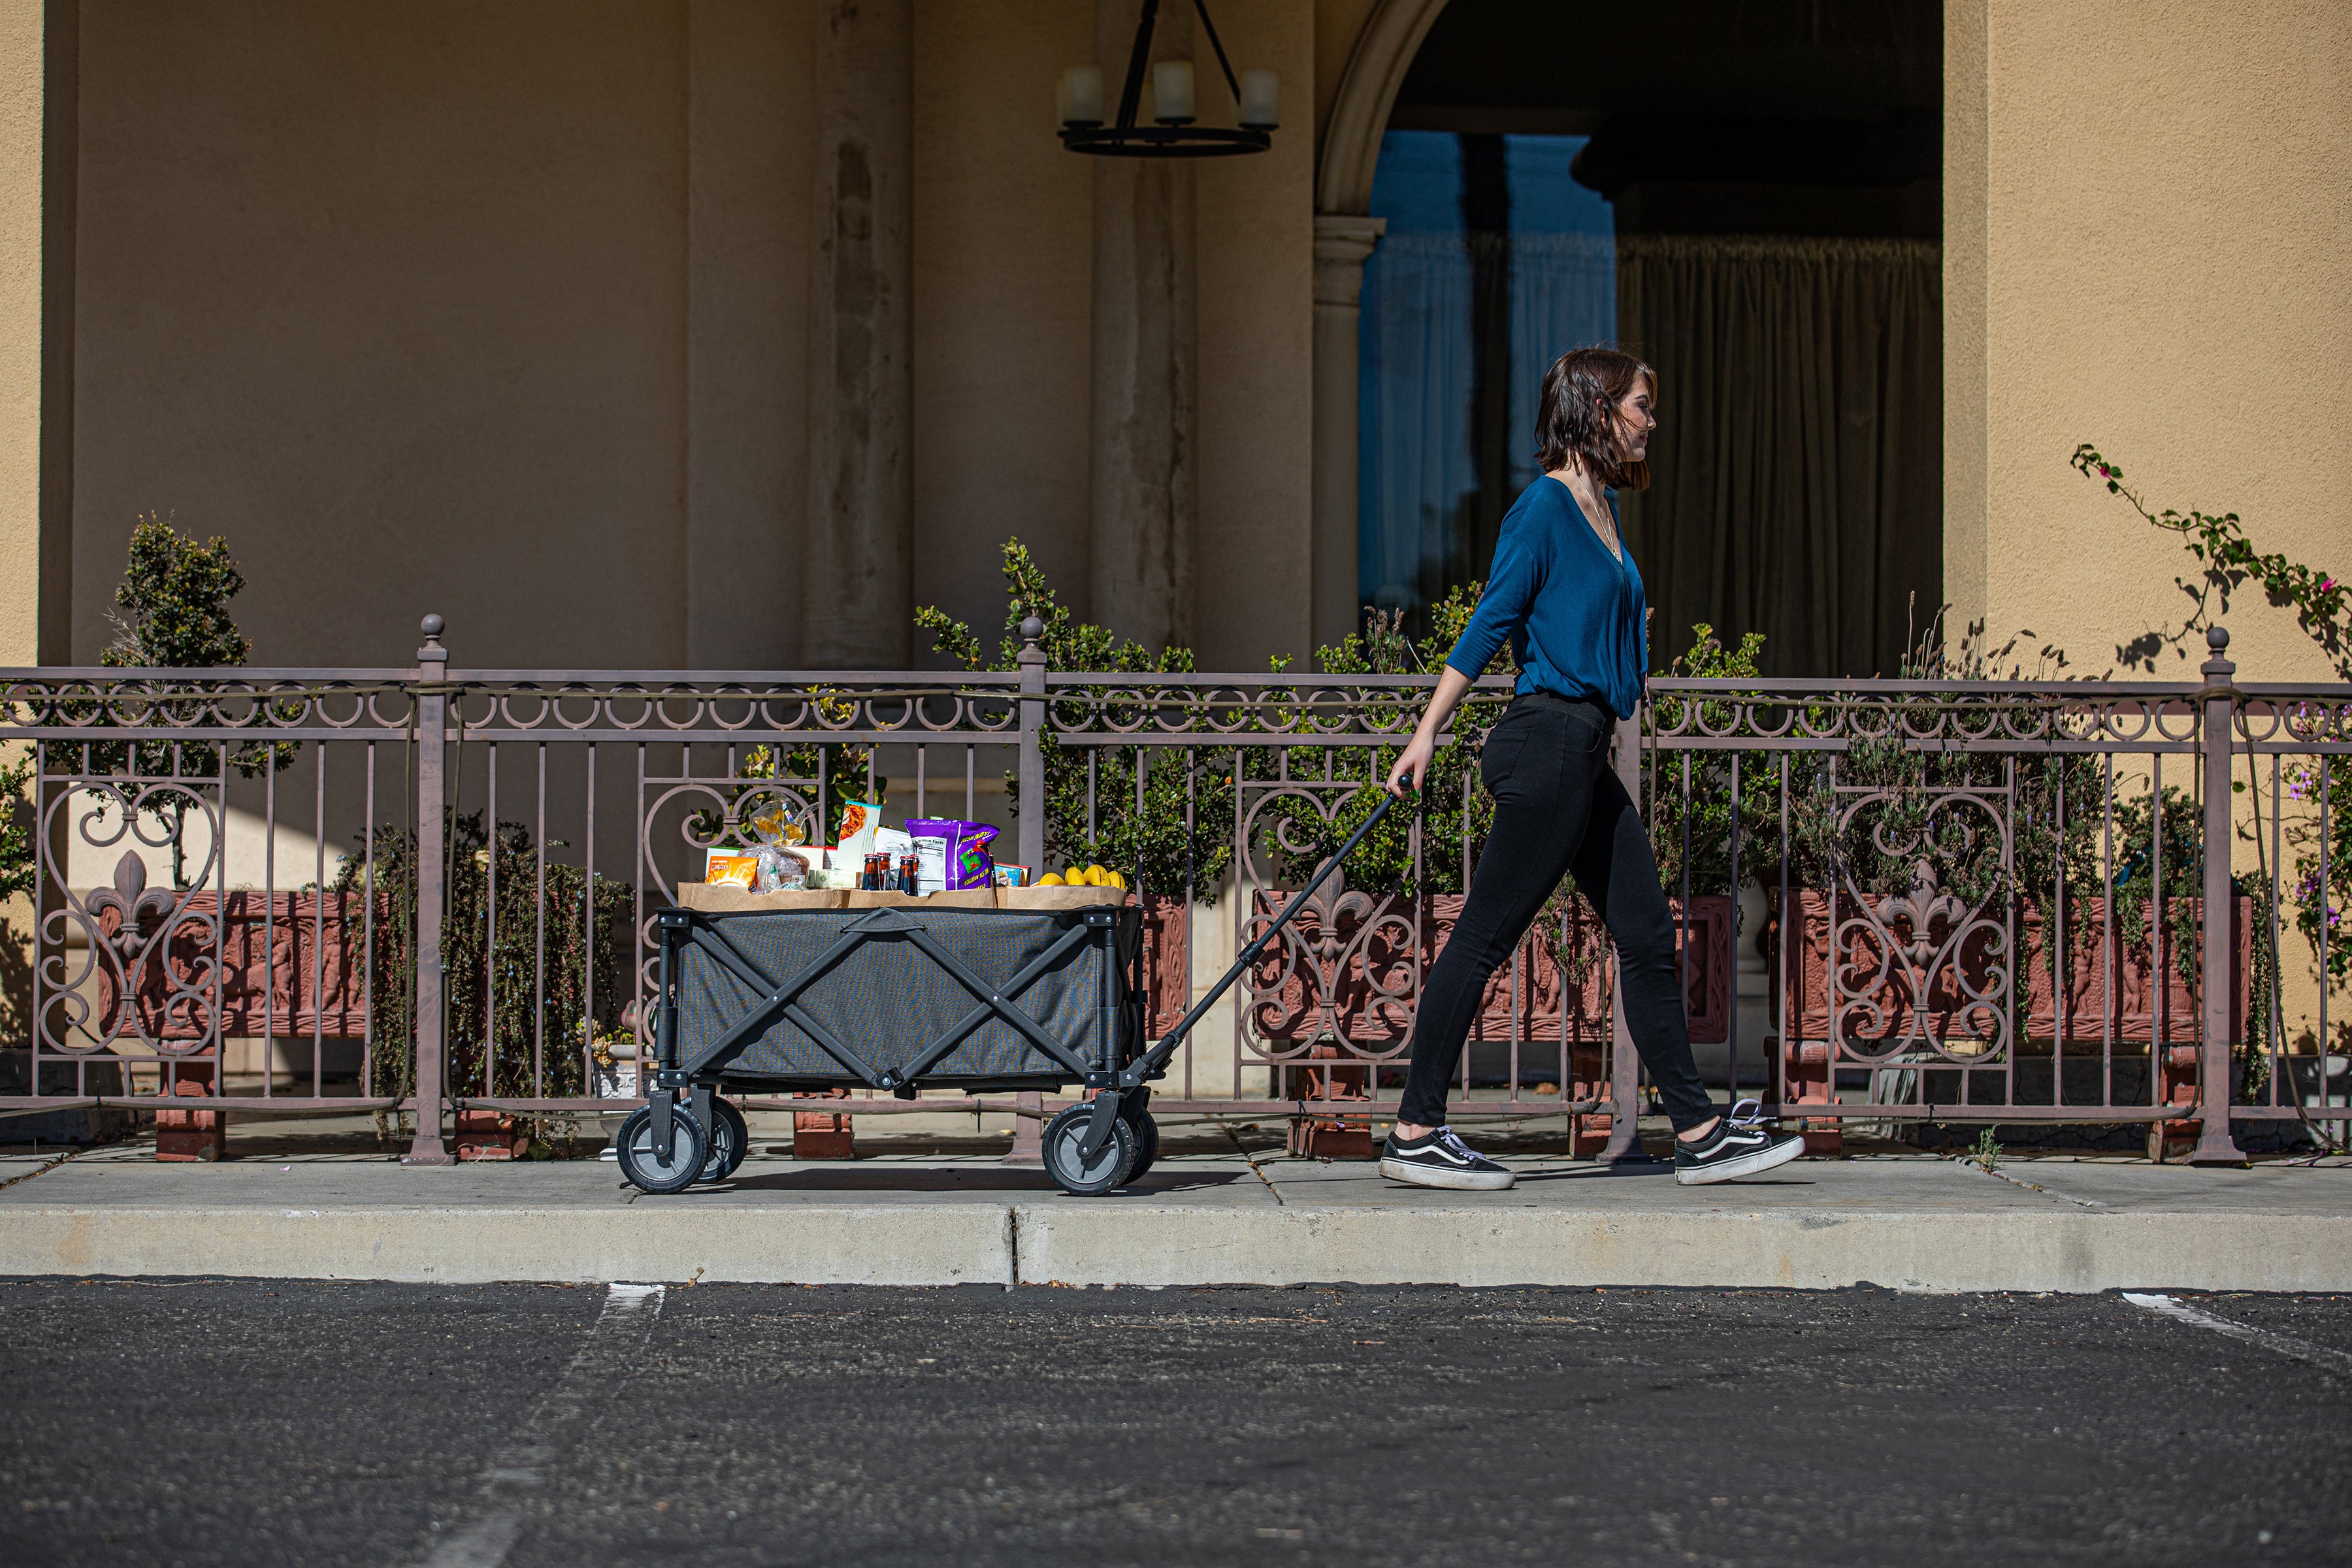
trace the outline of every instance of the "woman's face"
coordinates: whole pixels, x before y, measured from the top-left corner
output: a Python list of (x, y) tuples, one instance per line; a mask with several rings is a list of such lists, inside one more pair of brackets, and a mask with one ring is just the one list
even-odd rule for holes
[(1645, 461), (1648, 438), (1658, 426), (1654, 412), (1654, 391), (1647, 378), (1640, 378), (1616, 406), (1616, 419), (1619, 443), (1622, 460), (1629, 463)]

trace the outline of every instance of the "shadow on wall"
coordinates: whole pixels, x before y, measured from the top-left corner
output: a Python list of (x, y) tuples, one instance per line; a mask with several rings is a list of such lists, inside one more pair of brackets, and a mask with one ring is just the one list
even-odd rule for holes
[(31, 944), (29, 930), (18, 930), (20, 921), (28, 924), (32, 917), (27, 905), (14, 900), (5, 923), (0, 923), (0, 1048), (29, 1046), (32, 1033), (31, 1003), (32, 987)]

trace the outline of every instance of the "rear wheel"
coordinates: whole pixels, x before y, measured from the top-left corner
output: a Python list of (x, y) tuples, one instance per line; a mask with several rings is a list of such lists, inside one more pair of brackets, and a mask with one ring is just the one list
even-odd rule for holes
[(672, 1156), (665, 1163), (655, 1152), (650, 1109), (639, 1109), (625, 1121), (616, 1140), (618, 1159), (624, 1176), (648, 1194), (668, 1194), (682, 1191), (699, 1177), (709, 1156), (709, 1138), (687, 1107), (680, 1105), (673, 1110)]
[(748, 1126), (740, 1110), (721, 1096), (712, 1097), (713, 1124), (710, 1130), (711, 1147), (698, 1180), (707, 1182), (721, 1181), (731, 1175), (748, 1153)]
[(1110, 1138), (1090, 1161), (1081, 1161), (1080, 1152), (1094, 1112), (1091, 1103), (1081, 1103), (1064, 1110), (1050, 1121), (1042, 1141), (1044, 1160), (1049, 1173), (1062, 1189), (1075, 1195), (1098, 1195), (1124, 1184), (1134, 1166), (1138, 1152), (1136, 1129), (1123, 1117), (1113, 1117)]
[(1122, 1112), (1122, 1119), (1127, 1121), (1136, 1134), (1137, 1152), (1134, 1164), (1126, 1175), (1125, 1183), (1129, 1184), (1140, 1179), (1152, 1166), (1160, 1151), (1160, 1133), (1155, 1121), (1148, 1111), (1138, 1111), (1130, 1115)]

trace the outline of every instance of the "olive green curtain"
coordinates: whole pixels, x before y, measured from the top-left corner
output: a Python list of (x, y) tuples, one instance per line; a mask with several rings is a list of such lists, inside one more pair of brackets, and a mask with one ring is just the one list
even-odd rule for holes
[(1620, 236), (1619, 342), (1657, 369), (1661, 429), (1651, 448), (1652, 489), (1621, 497), (1627, 533), (1647, 583), (1654, 668), (1689, 647), (1693, 624), (1706, 621), (1728, 643), (1748, 630), (1764, 633), (1764, 671), (1783, 676), (1895, 674), (1906, 642), (1906, 619), (1924, 627), (1941, 599), (1940, 248), (1934, 241), (1759, 237)]

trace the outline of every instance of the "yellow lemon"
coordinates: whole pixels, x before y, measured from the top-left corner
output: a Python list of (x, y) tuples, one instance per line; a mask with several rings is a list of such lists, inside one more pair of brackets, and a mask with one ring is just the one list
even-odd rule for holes
[(1065, 885), (1063, 878), (1057, 874), (1049, 872), (1040, 879), (1038, 886), (1061, 886)]
[(1093, 864), (1087, 868), (1084, 874), (1087, 886), (1108, 886), (1108, 873), (1104, 868), (1098, 864)]
[(1114, 870), (1107, 873), (1107, 885), (1118, 889), (1124, 890), (1128, 885), (1122, 874)]

